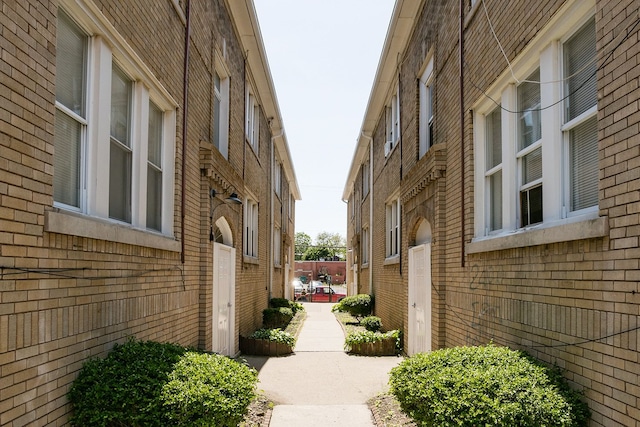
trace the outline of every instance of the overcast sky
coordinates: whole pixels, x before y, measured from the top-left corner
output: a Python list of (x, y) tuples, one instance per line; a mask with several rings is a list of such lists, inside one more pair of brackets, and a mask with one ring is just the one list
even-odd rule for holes
[(254, 0), (255, 5), (297, 178), (302, 197), (296, 206), (296, 232), (305, 232), (315, 240), (318, 233), (325, 231), (346, 237), (347, 219), (347, 205), (341, 200), (346, 178), (352, 159), (394, 4), (394, 0)]

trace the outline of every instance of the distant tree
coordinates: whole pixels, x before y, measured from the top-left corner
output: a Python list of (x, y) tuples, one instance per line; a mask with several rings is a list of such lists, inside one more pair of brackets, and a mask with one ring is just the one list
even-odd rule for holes
[(316, 246), (323, 247), (327, 248), (329, 252), (329, 258), (326, 259), (332, 259), (336, 258), (340, 260), (346, 260), (346, 239), (338, 233), (330, 233), (325, 231), (318, 234), (316, 238)]
[(316, 261), (323, 260), (330, 260), (331, 256), (329, 249), (325, 247), (317, 246), (310, 246), (305, 252), (302, 257), (302, 260)]
[(295, 260), (302, 260), (305, 253), (312, 243), (312, 238), (307, 234), (303, 232), (297, 232), (295, 235)]

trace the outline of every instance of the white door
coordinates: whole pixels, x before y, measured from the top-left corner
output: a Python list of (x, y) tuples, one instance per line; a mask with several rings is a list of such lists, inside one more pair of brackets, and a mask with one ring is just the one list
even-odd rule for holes
[(214, 243), (213, 258), (213, 324), (212, 351), (227, 356), (232, 356), (235, 349), (234, 325), (235, 313), (235, 248), (218, 243)]
[(423, 352), (427, 352), (431, 350), (431, 266), (430, 262), (431, 256), (431, 243), (426, 243), (409, 249), (409, 277), (408, 312), (409, 316), (408, 335), (408, 355)]

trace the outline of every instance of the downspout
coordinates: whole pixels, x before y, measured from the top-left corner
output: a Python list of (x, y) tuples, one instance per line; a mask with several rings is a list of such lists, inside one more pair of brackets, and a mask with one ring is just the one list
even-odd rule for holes
[(373, 198), (374, 194), (373, 187), (373, 138), (367, 135), (363, 132), (361, 132), (361, 135), (369, 140), (369, 200), (370, 198), (369, 207), (369, 252), (368, 250), (369, 258), (369, 294), (373, 296), (373, 271), (371, 258), (373, 254), (373, 241), (374, 233), (371, 232), (373, 221)]
[[(275, 152), (274, 148), (275, 140), (283, 135), (284, 131), (281, 129), (279, 134), (271, 137), (270, 152), (271, 150), (270, 159), (271, 166), (270, 193), (270, 228), (269, 232), (271, 236), (270, 243), (271, 241), (270, 251), (269, 276), (268, 301), (270, 301), (272, 297), (272, 291), (273, 283), (272, 285), (274, 264), (274, 232), (273, 232), (275, 224), (274, 219), (274, 194), (275, 190), (274, 186), (275, 178)], [(281, 179), (282, 181), (282, 174)]]
[(463, 38), (464, 30), (464, 0), (460, 0), (460, 12), (459, 35), (459, 91), (460, 113), (460, 129), (461, 175), (461, 196), (460, 200), (461, 206), (461, 255), (461, 267), (465, 268), (465, 149), (464, 138), (465, 134), (464, 113), (464, 71), (463, 67), (464, 61), (464, 42)]
[(183, 111), (182, 134), (182, 148), (181, 171), (181, 263), (185, 265), (185, 218), (186, 196), (185, 188), (186, 174), (185, 170), (186, 166), (187, 129), (188, 103), (189, 60), (190, 48), (190, 0), (186, 1), (186, 21), (185, 34), (184, 57), (183, 88)]

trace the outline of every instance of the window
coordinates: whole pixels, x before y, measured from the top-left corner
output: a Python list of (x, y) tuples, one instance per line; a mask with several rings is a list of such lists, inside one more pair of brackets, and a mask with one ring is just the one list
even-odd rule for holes
[(274, 265), (277, 266), (281, 266), (281, 243), (282, 239), (281, 234), (281, 228), (277, 225), (274, 230), (274, 256), (273, 254), (274, 260)]
[(255, 258), (258, 258), (258, 204), (253, 200), (248, 198), (244, 205), (244, 229), (245, 233), (244, 238), (244, 255)]
[(224, 158), (228, 159), (228, 134), (229, 112), (229, 79), (224, 72), (215, 69), (214, 73), (213, 122), (212, 124), (213, 144), (223, 156)]
[(434, 116), (433, 111), (433, 60), (429, 59), (426, 67), (419, 81), (420, 110), (419, 113), (419, 158), (422, 158), (434, 143), (433, 126), (433, 120)]
[(368, 264), (369, 260), (369, 229), (370, 228), (366, 227), (362, 229), (361, 252), (361, 263), (364, 265)]
[[(56, 104), (54, 134), (54, 204), (62, 212), (73, 211), (89, 216), (113, 220), (117, 223), (125, 223), (142, 230), (154, 230), (170, 236), (173, 231), (173, 197), (162, 197), (173, 193), (173, 176), (175, 143), (175, 105), (168, 93), (137, 57), (132, 57), (124, 39), (116, 33), (96, 34), (91, 29), (110, 27), (97, 24), (104, 17), (96, 16), (85, 16), (86, 10), (59, 10), (58, 18), (56, 92)], [(88, 27), (83, 29), (76, 23), (74, 11)]]
[(246, 99), (246, 110), (245, 115), (246, 117), (245, 134), (247, 140), (257, 154), (259, 151), (259, 107), (256, 98), (251, 90), (247, 90)]
[(386, 205), (386, 257), (388, 258), (398, 256), (400, 249), (400, 204), (399, 199), (396, 199)]
[(488, 236), (508, 236), (514, 229), (543, 228), (598, 218), (598, 163), (596, 55), (595, 21), (593, 17), (593, 1), (572, 1), (564, 8), (562, 17), (543, 30), (512, 64), (513, 73), (521, 82), (514, 83), (511, 69), (505, 69), (494, 85), (495, 89), (473, 106), (476, 113), (474, 122), (476, 159), (476, 170), (484, 172), (476, 176), (476, 204), (482, 208), (475, 210), (476, 221), (475, 228), (476, 239)]
[(369, 163), (368, 161), (362, 165), (362, 190), (363, 200), (369, 192), (369, 184), (370, 176)]
[(282, 189), (282, 164), (278, 161), (276, 159), (274, 178), (274, 189), (277, 195), (281, 197)]
[(400, 111), (399, 88), (396, 88), (395, 92), (386, 108), (386, 130), (385, 153), (385, 157), (389, 155), (398, 142), (400, 137)]

